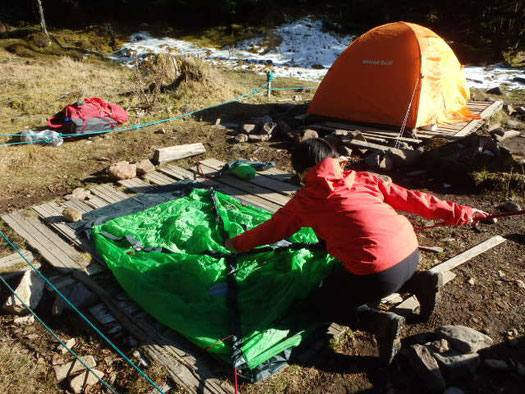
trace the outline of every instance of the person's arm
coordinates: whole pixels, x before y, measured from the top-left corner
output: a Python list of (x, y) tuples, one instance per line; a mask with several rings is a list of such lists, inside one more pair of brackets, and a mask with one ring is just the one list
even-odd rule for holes
[(288, 237), (300, 230), (301, 226), (298, 216), (293, 209), (292, 199), (289, 203), (275, 213), (272, 218), (256, 227), (243, 233), (232, 239), (226, 240), (225, 245), (228, 249), (232, 249), (236, 251), (243, 252), (248, 251), (258, 246), (262, 245), (271, 244)]
[(395, 209), (416, 214), (429, 219), (439, 219), (450, 225), (458, 225), (472, 223), (475, 217), (483, 218), (488, 215), (486, 212), (467, 206), (458, 204), (452, 201), (442, 200), (437, 197), (427, 193), (410, 190), (393, 183), (388, 183), (377, 177), (379, 189), (384, 197), (384, 201)]

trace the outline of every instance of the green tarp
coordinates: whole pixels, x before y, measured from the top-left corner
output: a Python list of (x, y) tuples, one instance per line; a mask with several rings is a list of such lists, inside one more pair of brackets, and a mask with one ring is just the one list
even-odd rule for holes
[[(230, 362), (232, 358), (232, 341), (226, 338), (232, 335), (232, 308), (227, 293), (232, 290), (228, 281), (229, 266), (225, 258), (201, 254), (210, 251), (230, 253), (223, 245), (225, 235), (217, 215), (213, 210), (212, 193), (216, 193), (217, 211), (222, 218), (227, 235), (232, 237), (269, 219), (272, 214), (261, 209), (243, 205), (234, 198), (205, 189), (193, 189), (187, 196), (158, 205), (143, 211), (114, 219), (92, 228), (92, 232), (97, 249), (122, 287), (142, 308), (158, 320), (186, 337), (197, 345)], [(297, 250), (271, 251), (236, 257), (237, 270), (232, 273), (236, 287), (236, 302), (240, 321), (242, 369), (253, 369), (286, 349), (299, 345), (312, 326), (304, 317), (304, 310), (293, 303), (307, 297), (337, 262), (322, 251), (310, 247)], [(305, 228), (291, 237), (290, 242), (318, 242), (312, 229)], [(118, 237), (132, 236), (146, 248), (164, 248), (164, 252), (152, 251), (136, 251), (127, 240), (116, 240), (107, 234)]]

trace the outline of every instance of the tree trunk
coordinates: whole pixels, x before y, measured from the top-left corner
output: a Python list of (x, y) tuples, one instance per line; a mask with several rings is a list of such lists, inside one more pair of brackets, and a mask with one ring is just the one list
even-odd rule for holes
[(40, 19), (40, 24), (43, 32), (48, 38), (49, 36), (49, 34), (47, 30), (46, 25), (43, 8), (41, 0), (36, 0), (38, 8)]

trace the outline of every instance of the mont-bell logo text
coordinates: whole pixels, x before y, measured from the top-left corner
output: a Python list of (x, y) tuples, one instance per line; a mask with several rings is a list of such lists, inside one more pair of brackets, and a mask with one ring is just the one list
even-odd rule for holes
[(385, 66), (389, 66), (393, 65), (394, 61), (392, 60), (371, 60), (363, 59), (362, 62), (362, 64), (375, 65)]

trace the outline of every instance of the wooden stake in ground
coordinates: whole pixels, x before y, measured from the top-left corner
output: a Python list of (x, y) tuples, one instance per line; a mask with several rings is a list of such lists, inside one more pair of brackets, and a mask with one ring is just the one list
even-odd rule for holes
[(50, 38), (47, 29), (44, 14), (42, 3), (42, 1), (40, 0), (36, 0), (40, 18), (40, 23), (43, 33), (49, 38)]

